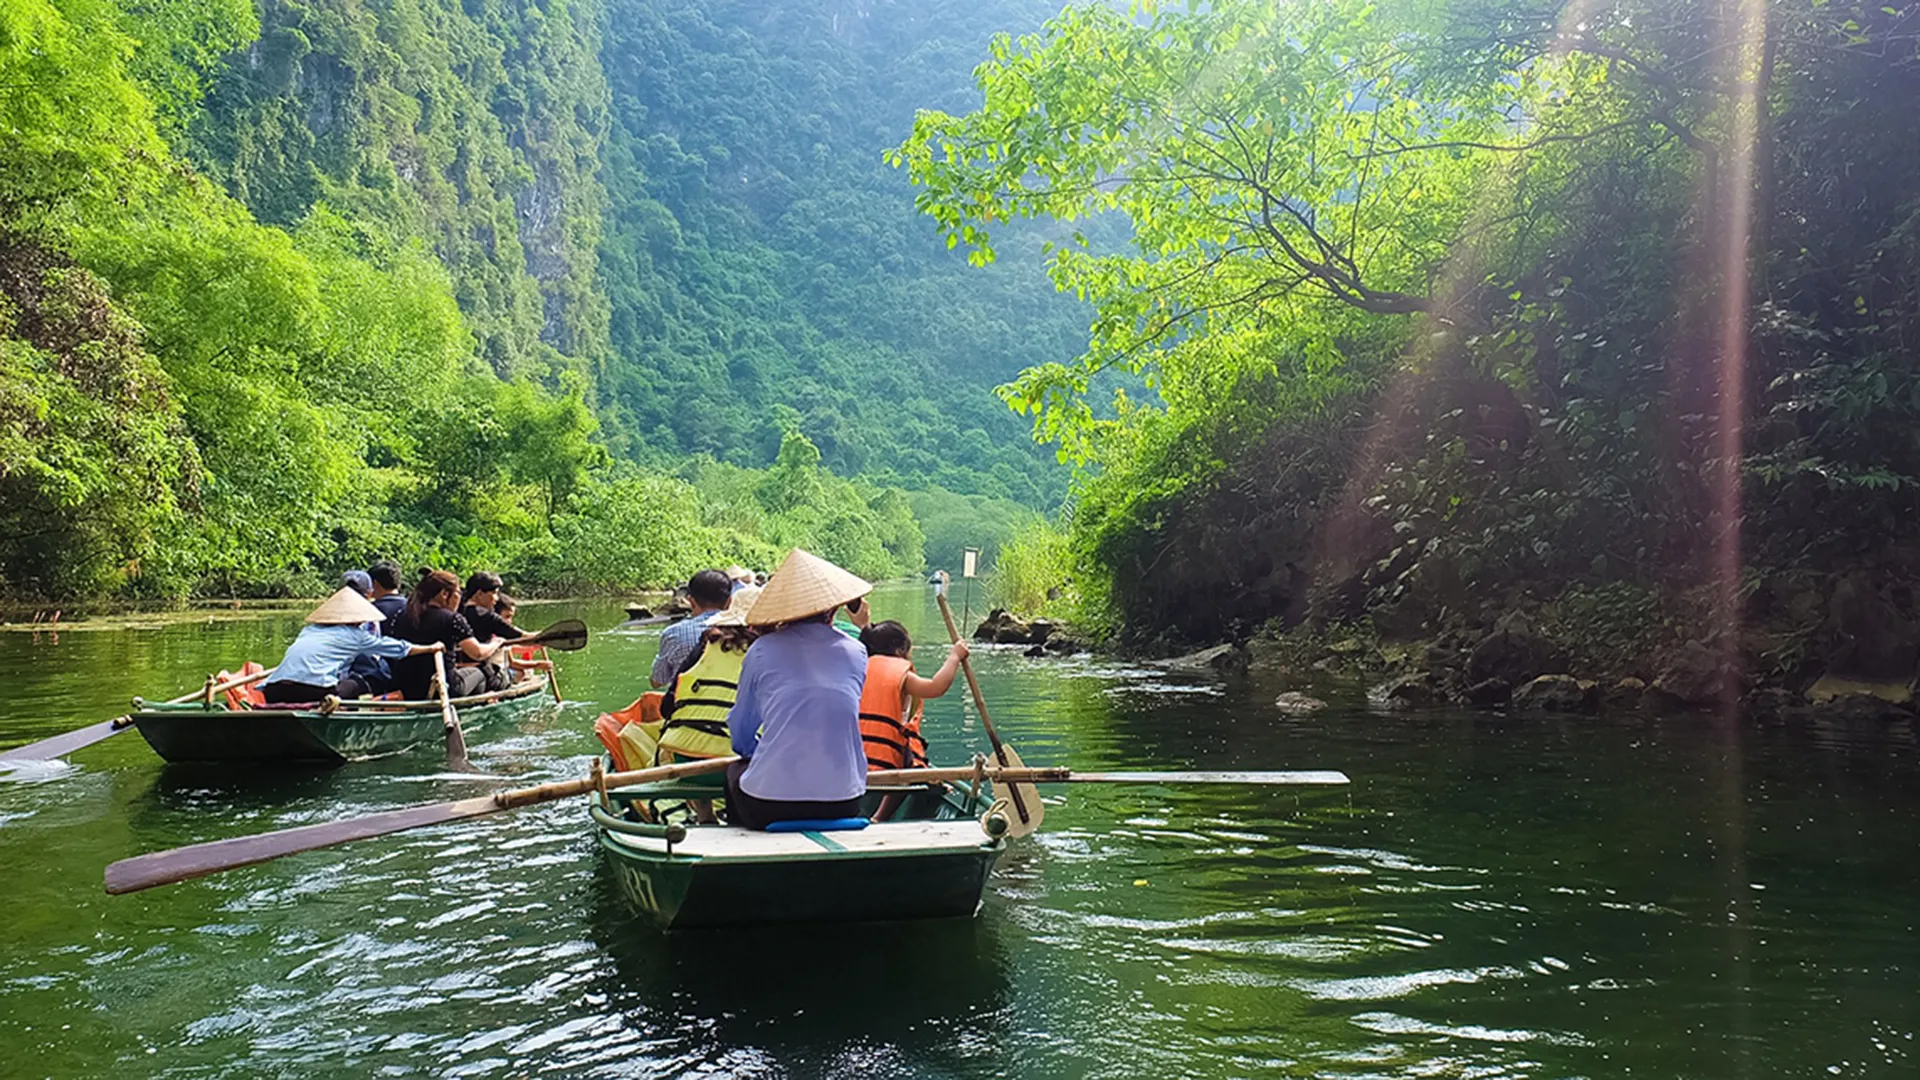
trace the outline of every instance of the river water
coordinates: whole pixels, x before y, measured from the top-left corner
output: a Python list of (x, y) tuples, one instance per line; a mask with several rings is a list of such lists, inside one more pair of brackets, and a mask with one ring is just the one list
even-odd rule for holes
[[(1283, 717), (1270, 703), (1280, 687), (1170, 676), (1105, 660), (1037, 660), (986, 648), (975, 654), (996, 724), (1028, 761), (1084, 768), (1342, 768), (1349, 789), (1076, 787), (1048, 791), (1045, 829), (1008, 851), (973, 921), (659, 936), (624, 909), (574, 802), (374, 840), (132, 896), (106, 897), (100, 874), (110, 860), (189, 842), (476, 794), (490, 784), (445, 774), (432, 750), (315, 773), (229, 774), (161, 765), (135, 733), (78, 752), (71, 768), (21, 769), (0, 780), (0, 1074), (10, 1077), (633, 1076), (1759, 1077), (1920, 1075), (1920, 757), (1913, 728), (1738, 727), (1703, 718), (1518, 719), (1483, 713), (1376, 714), (1351, 690), (1316, 718)], [(152, 630), (0, 634), (0, 747), (125, 712), (128, 695), (171, 696), (248, 657), (272, 663), (298, 622), (281, 616)], [(581, 774), (593, 750), (592, 717), (638, 695), (656, 632), (609, 629), (559, 663), (566, 706), (545, 705), (470, 736), (476, 765), (519, 783)], [(959, 762), (986, 742), (960, 687), (928, 709), (935, 760)], [(923, 673), (938, 665), (942, 633), (925, 589), (884, 588), (876, 608), (913, 626)], [(623, 618), (614, 604), (528, 605), (525, 624), (576, 615), (607, 629)]]

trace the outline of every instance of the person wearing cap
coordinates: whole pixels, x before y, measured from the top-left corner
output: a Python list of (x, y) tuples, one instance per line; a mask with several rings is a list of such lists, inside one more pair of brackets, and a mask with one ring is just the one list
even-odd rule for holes
[[(385, 657), (363, 652), (350, 663), (349, 674), (356, 677), (370, 695), (384, 694), (393, 688), (393, 681)], [(361, 596), (367, 598), (383, 618), (368, 624), (368, 629), (380, 634), (385, 635), (385, 620), (390, 614), (378, 599), (378, 585), (370, 571), (350, 570), (342, 574), (343, 583)]]
[[(746, 620), (761, 590), (750, 586), (734, 593), (727, 608), (710, 619), (695, 650), (677, 674), (661, 705), (663, 724), (656, 751), (654, 764), (664, 764), (683, 759), (706, 759), (725, 756), (732, 752), (727, 718), (734, 703), (746, 652), (759, 633)], [(699, 823), (715, 823), (711, 800), (688, 800)]]
[(761, 591), (746, 617), (747, 625), (763, 629), (745, 655), (728, 726), (733, 750), (740, 758), (727, 771), (729, 814), (735, 824), (759, 830), (776, 821), (845, 818), (857, 815), (866, 789), (866, 761), (857, 717), (867, 668), (866, 650), (831, 625), (835, 610), (859, 601), (873, 588), (868, 582), (804, 550), (794, 549)]
[(700, 640), (707, 622), (728, 606), (733, 590), (733, 582), (724, 572), (707, 568), (694, 574), (686, 586), (688, 603), (692, 612), (687, 618), (668, 627), (662, 632), (656, 656), (650, 671), (650, 682), (655, 689), (667, 687)]
[(363, 696), (369, 689), (365, 681), (349, 671), (357, 657), (372, 656), (393, 659), (440, 650), (440, 644), (418, 645), (380, 635), (368, 627), (381, 621), (379, 611), (351, 585), (340, 588), (306, 618), (307, 623), (272, 674), (262, 683), (261, 692), (268, 704), (318, 702), (330, 695), (345, 699)]

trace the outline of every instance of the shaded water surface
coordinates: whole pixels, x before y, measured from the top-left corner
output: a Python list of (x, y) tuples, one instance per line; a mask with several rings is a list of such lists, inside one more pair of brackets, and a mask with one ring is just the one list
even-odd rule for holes
[[(1344, 768), (1355, 782), (1346, 790), (1095, 787), (1050, 790), (1045, 829), (1008, 852), (974, 921), (662, 937), (633, 921), (602, 869), (579, 804), (554, 805), (333, 849), (132, 897), (105, 897), (99, 874), (112, 859), (167, 846), (490, 791), (488, 783), (444, 774), (431, 750), (317, 773), (224, 773), (162, 766), (132, 733), (78, 753), (73, 768), (20, 770), (0, 780), (0, 1072), (8, 1076), (664, 1076), (1739, 1077), (1920, 1075), (1920, 768), (1912, 729), (1733, 727), (1700, 718), (1513, 719), (1487, 714), (1372, 714), (1353, 696), (1315, 719), (1284, 718), (1270, 704), (1279, 687), (1178, 678), (1104, 661), (1027, 660), (1014, 651), (981, 650), (978, 662), (996, 723), (1029, 761), (1093, 768)], [(12, 745), (124, 712), (128, 695), (171, 696), (250, 656), (271, 663), (298, 623), (280, 618), (152, 630), (0, 635), (0, 745)], [(578, 774), (592, 752), (591, 718), (639, 693), (657, 640), (651, 631), (610, 631), (560, 662), (566, 706), (543, 705), (469, 736), (477, 766), (520, 783)], [(935, 758), (957, 762), (986, 742), (959, 689), (928, 709)], [(922, 589), (886, 589), (877, 608), (914, 626), (923, 673), (939, 663), (938, 619)], [(618, 605), (528, 605), (523, 623), (581, 614), (596, 628), (619, 621)]]

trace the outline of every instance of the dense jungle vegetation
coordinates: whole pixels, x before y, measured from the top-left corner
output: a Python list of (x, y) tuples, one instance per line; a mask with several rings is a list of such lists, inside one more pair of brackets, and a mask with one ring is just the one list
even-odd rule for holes
[[(1592, 665), (1636, 672), (1687, 640), (1790, 683), (1832, 664), (1905, 681), (1920, 643), (1920, 548), (1909, 536), (1920, 458), (1920, 137), (1920, 4), (1818, 0), (1318, 0), (1308, 4), (1234, 1), (1206, 5), (1074, 6), (1032, 35), (996, 39), (976, 73), (985, 104), (959, 112), (926, 111), (893, 157), (921, 186), (920, 207), (978, 262), (1026, 246), (1006, 225), (1030, 218), (1071, 226), (1123, 215), (1134, 240), (1118, 249), (1070, 238), (1045, 252), (1054, 282), (1096, 307), (1092, 338), (1076, 360), (1031, 366), (1004, 393), (1081, 466), (1068, 513), (1014, 545), (1025, 606), (1042, 606), (1041, 585), (1072, 583), (1053, 606), (1136, 640), (1245, 638), (1270, 619), (1468, 643), (1515, 610), (1562, 629)], [(1160, 399), (1107, 402), (1095, 376), (1136, 372)]]
[(1022, 368), (1078, 350), (1085, 310), (1047, 288), (1039, 261), (975, 275), (914, 214), (908, 181), (881, 160), (920, 104), (968, 105), (972, 59), (996, 30), (1036, 27), (1048, 8), (1014, 0), (983, 4), (697, 4), (648, 0), (15, 0), (0, 7), (0, 600), (23, 602), (307, 593), (368, 558), (505, 570), (517, 590), (617, 589), (668, 582), (705, 563), (769, 563), (779, 548), (802, 543), (870, 577), (912, 571), (999, 536), (1061, 495), (1065, 473), (988, 390)]

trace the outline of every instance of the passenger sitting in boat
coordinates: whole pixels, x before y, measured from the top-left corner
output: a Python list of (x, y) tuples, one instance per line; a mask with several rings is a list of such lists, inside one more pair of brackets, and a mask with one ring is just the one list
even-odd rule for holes
[[(369, 695), (380, 695), (392, 690), (393, 684), (386, 657), (363, 653), (350, 662), (349, 673), (362, 684)], [(342, 575), (343, 584), (370, 601), (377, 589), (369, 571), (349, 570)], [(366, 625), (369, 630), (384, 635), (384, 610), (382, 619)], [(378, 610), (381, 606), (376, 602), (372, 605)]]
[[(496, 655), (496, 660), (504, 662), (514, 672), (534, 670), (553, 671), (553, 665), (550, 660), (536, 658), (534, 654), (536, 646), (523, 649), (517, 648), (504, 650)], [(511, 626), (514, 624), (514, 615), (518, 603), (504, 593), (498, 593), (494, 605), (494, 614), (501, 620)], [(526, 631), (520, 630), (521, 636), (525, 635)]]
[(304, 627), (274, 672), (261, 686), (262, 696), (269, 704), (319, 702), (328, 696), (353, 699), (369, 692), (365, 681), (348, 670), (357, 657), (372, 656), (396, 659), (418, 655), (431, 664), (425, 655), (442, 649), (438, 642), (414, 645), (375, 633), (367, 624), (378, 624), (378, 610), (349, 585), (340, 589), (308, 616)]
[[(924, 700), (943, 696), (951, 687), (968, 650), (965, 642), (954, 642), (942, 666), (932, 678), (923, 678), (912, 671), (912, 640), (903, 624), (891, 620), (869, 625), (859, 637), (869, 656), (859, 714), (861, 735), (869, 770), (925, 767), (930, 763), (921, 729)], [(903, 798), (898, 793), (886, 795), (872, 817), (875, 822), (889, 819)]]
[(721, 570), (707, 569), (694, 574), (687, 584), (688, 602), (693, 613), (687, 618), (666, 628), (662, 633), (657, 653), (650, 672), (650, 680), (653, 688), (664, 688), (671, 682), (698, 642), (708, 620), (727, 607), (732, 593), (732, 581)]
[[(706, 759), (732, 754), (727, 718), (734, 703), (745, 653), (759, 633), (746, 620), (761, 590), (751, 587), (735, 592), (727, 608), (710, 620), (692, 655), (678, 673), (660, 707), (664, 722), (656, 749), (655, 764), (663, 764), (682, 759)], [(698, 822), (709, 825), (715, 821), (711, 800), (689, 800)]]
[[(517, 639), (526, 635), (509, 621), (500, 617), (495, 608), (503, 584), (499, 575), (484, 570), (469, 575), (461, 599), (460, 614), (467, 622), (475, 637), (484, 642)], [(512, 676), (505, 662), (492, 662), (479, 665), (487, 691), (503, 689), (511, 684)]]
[[(442, 642), (450, 657), (477, 663), (487, 660), (507, 640), (497, 640), (493, 646), (481, 645), (467, 620), (457, 611), (461, 593), (459, 581), (449, 571), (429, 570), (417, 583), (404, 610), (391, 623), (393, 637), (422, 644)], [(412, 656), (391, 663), (396, 682), (406, 700), (431, 700), (434, 669), (430, 657)], [(486, 677), (477, 667), (448, 665), (448, 696), (463, 697), (479, 693), (486, 688)]]
[(372, 584), (371, 601), (383, 616), (380, 632), (384, 634), (389, 633), (391, 622), (405, 607), (408, 598), (400, 592), (401, 576), (401, 567), (391, 560), (383, 559), (373, 563), (368, 569), (367, 574)]
[(858, 717), (867, 661), (863, 648), (830, 625), (834, 611), (871, 591), (871, 584), (804, 550), (794, 549), (761, 593), (747, 617), (749, 625), (768, 629), (748, 649), (741, 670), (737, 695), (727, 721), (734, 751), (742, 758), (727, 771), (729, 814), (734, 823), (756, 829), (784, 820), (845, 818), (857, 814), (867, 784)]

